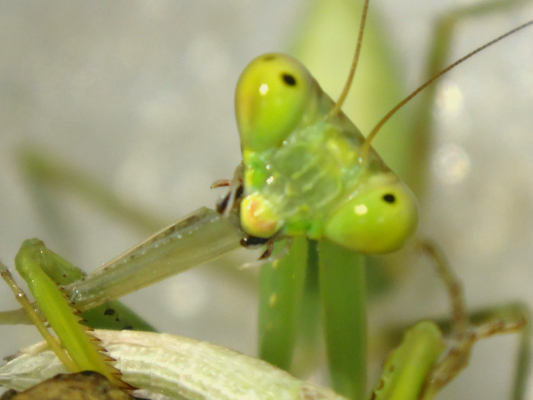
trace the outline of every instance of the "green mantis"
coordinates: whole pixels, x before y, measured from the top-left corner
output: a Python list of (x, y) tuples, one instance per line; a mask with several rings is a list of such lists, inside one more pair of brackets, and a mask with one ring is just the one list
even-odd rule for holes
[[(471, 236), (475, 236), (473, 233)], [(472, 254), (476, 253), (477, 254), (475, 251), (474, 253), (470, 253)], [(195, 129), (197, 129), (196, 127)], [(27, 234), (26, 236), (28, 236)], [(20, 240), (19, 239), (19, 241), (20, 241)], [(124, 245), (124, 247), (125, 247), (125, 246)], [(471, 250), (471, 249), (470, 248), (470, 250)], [(12, 253), (12, 252), (11, 251), (11, 253)], [(102, 261), (103, 261), (103, 260), (102, 259)]]

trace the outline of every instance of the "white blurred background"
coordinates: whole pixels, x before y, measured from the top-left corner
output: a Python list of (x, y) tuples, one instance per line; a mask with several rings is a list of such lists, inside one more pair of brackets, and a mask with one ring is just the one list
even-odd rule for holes
[[(88, 272), (140, 241), (145, 235), (105, 216), (76, 196), (66, 195), (60, 206), (70, 224), (67, 245), (52, 238), (49, 227), (43, 224), (17, 166), (17, 149), (29, 144), (74, 165), (115, 190), (118, 195), (150, 210), (169, 223), (203, 205), (212, 206), (220, 193), (208, 189), (213, 180), (230, 177), (239, 161), (239, 146), (233, 112), (233, 91), (241, 70), (254, 57), (267, 51), (285, 51), (308, 2), (302, 0), (152, 1), (87, 2), (77, 1), (22, 2), (13, 0), (0, 3), (0, 258), (10, 266), (22, 240), (35, 236)], [(434, 108), (438, 124), (436, 145), (432, 153), (432, 184), (422, 208), (421, 232), (440, 242), (466, 286), (468, 305), (474, 308), (517, 299), (533, 305), (533, 166), (533, 31), (532, 27), (477, 56), (441, 81), (441, 102)], [(249, 354), (255, 353), (256, 310), (257, 296), (253, 284), (244, 285), (236, 273), (227, 278), (202, 267), (127, 297), (126, 301), (163, 331), (225, 345)], [(420, 67), (434, 17), (462, 2), (449, 0), (374, 0), (371, 6), (382, 13), (401, 59), (399, 67), (411, 89), (420, 83)], [(515, 342), (513, 338), (490, 339), (476, 346), (472, 365), (440, 398), (501, 399), (508, 397)], [(382, 320), (404, 312), (409, 319), (446, 312), (444, 295), (430, 268), (422, 267), (371, 310)], [(452, 60), (533, 17), (533, 6), (463, 23), (452, 47)], [(32, 327), (0, 327), (0, 356), (6, 356), (38, 339)], [(5, 310), (17, 307), (9, 289), (0, 289), (0, 308)]]

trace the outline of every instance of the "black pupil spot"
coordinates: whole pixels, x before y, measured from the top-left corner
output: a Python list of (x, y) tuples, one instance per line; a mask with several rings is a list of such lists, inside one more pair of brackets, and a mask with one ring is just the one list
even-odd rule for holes
[(394, 203), (395, 201), (395, 196), (391, 194), (386, 194), (383, 196), (383, 200), (389, 203)]
[(282, 78), (284, 82), (291, 86), (295, 86), (296, 84), (296, 80), (292, 75), (284, 73), (283, 75), (282, 73)]

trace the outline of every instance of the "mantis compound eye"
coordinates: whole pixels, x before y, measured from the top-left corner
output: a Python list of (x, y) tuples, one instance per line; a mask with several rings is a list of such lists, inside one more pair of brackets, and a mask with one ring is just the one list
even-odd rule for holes
[(292, 57), (286, 55), (274, 53), (268, 53), (253, 60), (245, 69), (239, 79), (236, 90), (235, 101), (236, 118), (239, 131), (242, 149), (256, 152), (260, 152), (273, 147), (279, 147), (288, 136), (300, 122), (308, 101), (313, 79), (305, 67)]
[(380, 186), (358, 193), (336, 210), (326, 223), (325, 236), (328, 240), (360, 253), (365, 254), (382, 254), (392, 252), (401, 248), (417, 228), (418, 220), (418, 209), (416, 200), (410, 189), (404, 184), (400, 182), (394, 185)]

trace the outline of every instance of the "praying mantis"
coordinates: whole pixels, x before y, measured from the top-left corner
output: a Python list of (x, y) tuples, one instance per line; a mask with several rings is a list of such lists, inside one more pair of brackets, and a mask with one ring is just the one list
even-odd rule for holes
[[(9, 252), (3, 252), (3, 254), (12, 254), (15, 252), (13, 251)], [(477, 252), (472, 252), (470, 247), (470, 253), (473, 254)], [(420, 296), (423, 297), (424, 293), (420, 293)], [(502, 261), (499, 266), (502, 266), (500, 265), (505, 263)], [(467, 287), (469, 287), (468, 281), (466, 284)], [(474, 235), (476, 234), (469, 235), (473, 237), (476, 236)], [(237, 146), (233, 146), (236, 150)], [(229, 115), (231, 115), (231, 112), (229, 112)], [(28, 234), (24, 235), (27, 236), (28, 236)], [(501, 132), (498, 133), (501, 134)], [(187, 208), (190, 209), (190, 208), (191, 207)], [(20, 240), (17, 241), (20, 242)], [(474, 258), (473, 255), (472, 258)], [(106, 257), (109, 258), (111, 257)], [(474, 260), (469, 260), (472, 261)], [(124, 245), (123, 247), (125, 247)], [(468, 247), (467, 245), (466, 247)], [(521, 279), (523, 279), (522, 277)], [(503, 139), (502, 140), (503, 142)], [(180, 198), (181, 200), (181, 197)], [(116, 254), (116, 251), (115, 252)], [(454, 263), (455, 265), (455, 262)]]

